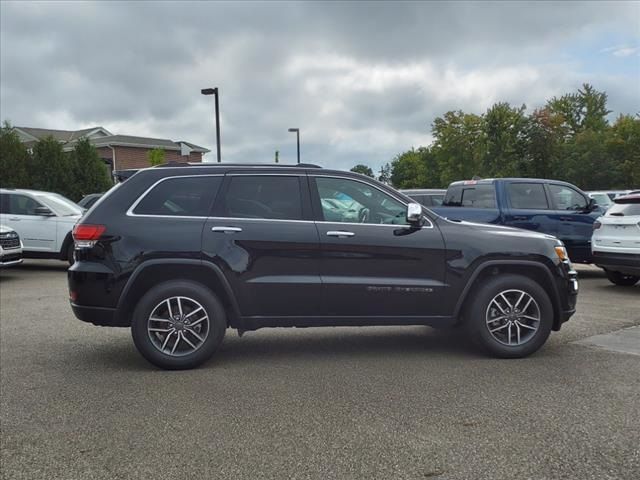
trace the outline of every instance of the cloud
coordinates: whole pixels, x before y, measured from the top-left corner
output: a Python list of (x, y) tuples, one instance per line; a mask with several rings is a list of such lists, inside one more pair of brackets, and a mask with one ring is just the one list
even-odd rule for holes
[[(341, 169), (365, 162), (376, 169), (403, 150), (431, 142), (430, 125), (436, 117), (453, 108), (482, 114), (496, 100), (537, 107), (550, 97), (573, 91), (586, 81), (609, 94), (610, 107), (616, 114), (640, 112), (640, 64), (627, 61), (637, 53), (639, 4), (630, 2), (605, 3), (404, 2), (239, 2), (235, 3), (213, 2), (0, 2), (0, 117), (16, 124), (56, 128), (79, 128), (101, 124), (113, 132), (186, 140), (215, 149), (212, 99), (199, 94), (201, 87), (220, 87), (222, 151), (224, 161), (271, 161), (279, 149), (282, 161), (295, 161), (295, 140), (288, 127), (300, 127), (303, 160)], [(584, 45), (597, 45), (593, 51), (610, 55), (587, 54)]]

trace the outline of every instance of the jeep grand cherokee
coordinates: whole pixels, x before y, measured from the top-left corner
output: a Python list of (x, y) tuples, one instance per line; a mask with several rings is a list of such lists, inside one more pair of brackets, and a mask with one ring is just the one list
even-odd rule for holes
[(221, 164), (143, 169), (105, 195), (74, 228), (76, 262), (68, 271), (71, 306), (77, 318), (97, 325), (131, 327), (134, 344), (149, 362), (166, 369), (192, 368), (207, 361), (218, 348), (228, 327), (241, 333), (264, 327), (297, 327), (391, 325), (463, 326), (477, 344), (493, 356), (513, 358), (526, 356), (541, 348), (552, 330), (557, 330), (575, 311), (578, 285), (563, 243), (551, 236), (512, 228), (445, 220), (388, 186), (358, 174), (323, 169), (310, 165), (293, 166)]

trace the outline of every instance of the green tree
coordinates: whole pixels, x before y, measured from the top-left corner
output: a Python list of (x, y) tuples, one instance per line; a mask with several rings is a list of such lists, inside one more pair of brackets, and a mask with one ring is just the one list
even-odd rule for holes
[(432, 133), (434, 137), (434, 142), (431, 150), (435, 157), (439, 167), (441, 185), (447, 185), (455, 180), (468, 179), (481, 174), (481, 162), (485, 155), (486, 144), (485, 137), (485, 123), (483, 117), (473, 114), (467, 114), (461, 111), (451, 111), (446, 113), (441, 117), (436, 118), (432, 126)]
[(95, 147), (90, 143), (88, 139), (84, 138), (77, 142), (71, 155), (75, 176), (75, 185), (74, 200), (79, 200), (85, 195), (92, 193), (104, 192), (112, 186), (112, 182), (109, 176), (107, 167), (101, 159)]
[(359, 164), (355, 166), (349, 171), (356, 173), (362, 174), (368, 176), (372, 178), (375, 178), (373, 171), (370, 167), (363, 164)]
[(165, 163), (165, 153), (164, 149), (160, 148), (155, 148), (147, 152), (147, 157), (150, 165), (153, 166), (160, 165)]
[(579, 133), (587, 129), (597, 131), (601, 131), (607, 128), (608, 124), (606, 117), (611, 111), (607, 109), (606, 105), (607, 101), (607, 94), (596, 90), (592, 85), (584, 83), (581, 90), (579, 89), (577, 93), (565, 94), (559, 98), (553, 97), (546, 105), (553, 113), (561, 116), (563, 120), (563, 126), (568, 137), (574, 137)]
[(518, 175), (536, 178), (557, 178), (555, 172), (561, 168), (558, 161), (562, 143), (561, 125), (563, 121), (561, 117), (552, 113), (549, 108), (545, 107), (534, 111), (526, 120), (523, 130), (524, 140), (524, 162), (523, 169)]
[(394, 187), (399, 188), (418, 188), (424, 186), (426, 167), (423, 162), (420, 149), (416, 150), (412, 149), (396, 156), (391, 163), (391, 182)]
[(5, 121), (2, 127), (0, 127), (0, 186), (7, 188), (25, 188), (29, 186), (29, 178), (27, 169), (30, 158), (29, 153), (17, 134), (12, 128), (8, 121)]
[(385, 163), (387, 164), (382, 165), (380, 169), (379, 174), (377, 179), (381, 182), (387, 184), (391, 184), (391, 164), (389, 163)]
[(518, 108), (512, 107), (507, 103), (495, 103), (486, 113), (484, 117), (484, 125), (486, 144), (483, 154), (480, 171), (482, 176), (495, 177), (508, 177), (523, 176), (525, 168), (524, 156), (525, 146), (525, 133), (526, 117), (524, 113), (526, 107), (523, 105)]
[(636, 116), (635, 118), (630, 115), (620, 115), (616, 120), (609, 132), (606, 148), (608, 155), (616, 165), (619, 171), (618, 181), (608, 187), (621, 188), (640, 188), (640, 117)]
[(64, 153), (62, 146), (59, 142), (52, 137), (48, 137), (34, 144), (32, 160), (28, 166), (31, 188), (47, 191), (56, 192), (68, 197), (76, 197), (74, 181), (74, 166), (70, 155)]

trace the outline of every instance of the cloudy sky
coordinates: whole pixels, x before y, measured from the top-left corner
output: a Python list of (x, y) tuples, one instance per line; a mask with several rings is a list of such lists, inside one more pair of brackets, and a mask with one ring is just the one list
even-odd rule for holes
[(235, 2), (53, 2), (1, 1), (0, 6), (0, 118), (21, 126), (72, 129), (101, 125), (115, 133), (186, 140), (211, 148), (207, 161), (216, 161), (212, 98), (200, 95), (201, 87), (220, 87), (222, 151), (223, 161), (252, 162), (273, 161), (274, 151), (279, 149), (282, 162), (295, 162), (295, 137), (286, 129), (300, 127), (303, 161), (345, 169), (362, 162), (377, 169), (400, 151), (431, 143), (430, 128), (434, 118), (453, 108), (482, 114), (495, 100), (536, 107), (552, 96), (574, 91), (585, 81), (608, 93), (613, 113), (640, 113), (640, 2), (493, 3)]

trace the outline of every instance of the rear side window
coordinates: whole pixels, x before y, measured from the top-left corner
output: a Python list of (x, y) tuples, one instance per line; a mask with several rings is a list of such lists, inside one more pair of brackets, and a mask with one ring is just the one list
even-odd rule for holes
[(299, 177), (295, 176), (256, 176), (231, 176), (225, 197), (224, 216), (236, 218), (299, 220), (303, 219), (302, 202)]
[(548, 209), (549, 207), (543, 184), (539, 183), (509, 183), (507, 189), (511, 207), (515, 209)]
[(570, 210), (577, 211), (586, 209), (588, 204), (584, 196), (572, 188), (561, 185), (550, 184), (549, 187), (553, 201), (557, 210)]
[(640, 203), (635, 203), (633, 204), (615, 204), (608, 209), (605, 216), (640, 216)]
[(496, 208), (495, 189), (493, 184), (476, 184), (474, 185), (457, 185), (449, 188), (446, 193), (443, 205), (450, 206), (459, 206), (473, 208)]
[(134, 209), (132, 213), (140, 215), (185, 216), (205, 217), (209, 215), (212, 202), (222, 182), (222, 176), (198, 176), (196, 177), (182, 177), (170, 178), (159, 183), (148, 193), (141, 200)]

